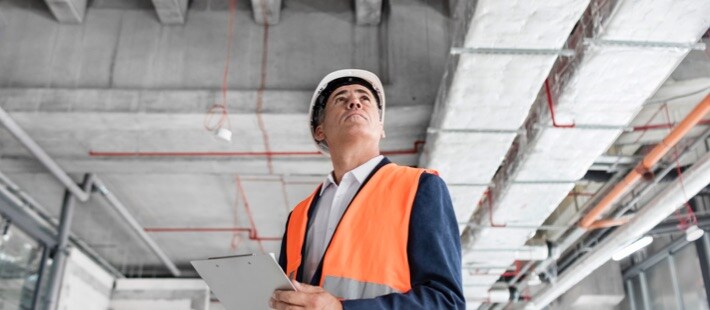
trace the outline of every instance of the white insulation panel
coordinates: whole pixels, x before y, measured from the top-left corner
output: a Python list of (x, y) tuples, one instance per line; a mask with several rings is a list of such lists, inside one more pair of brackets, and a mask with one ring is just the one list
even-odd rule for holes
[(550, 48), (560, 48), (566, 40), (572, 28), (577, 21), (588, 4), (590, 0), (551, 0), (547, 1), (541, 0), (530, 1), (524, 0), (503, 1), (495, 0), (479, 0), (477, 4), (476, 10), (465, 39), (465, 46), (487, 47)]
[[(584, 57), (562, 89), (556, 111), (558, 123), (604, 127), (627, 126), (640, 109), (642, 105), (657, 89), (687, 54), (689, 49), (590, 44), (585, 52)], [(620, 129), (544, 129), (540, 136), (532, 142), (532, 150), (515, 174), (515, 181), (533, 182), (527, 184), (513, 183), (498, 200), (492, 217), (495, 224), (541, 225), (572, 188), (574, 183), (534, 183), (535, 181), (570, 180), (580, 179), (596, 157), (603, 153), (619, 135)], [(652, 41), (694, 43), (710, 25), (710, 1), (682, 1), (664, 0), (660, 1), (621, 1), (612, 14), (598, 39), (626, 41)], [(535, 230), (491, 229), (480, 229), (467, 249), (481, 249), (495, 247), (520, 248), (526, 243)], [(477, 259), (468, 257), (469, 262)], [(496, 263), (506, 263), (499, 259)]]
[(626, 40), (687, 43), (695, 43), (710, 24), (710, 0), (658, 0), (646, 1), (620, 1), (615, 13), (609, 22), (601, 37), (606, 40)]
[(473, 186), (449, 185), (448, 187), (452, 200), (457, 221), (459, 224), (459, 232), (462, 233), (467, 224), (477, 207), (479, 198), (481, 197), (486, 188), (485, 186)]
[(440, 126), (445, 129), (473, 129), (482, 128), (515, 130), (519, 128), (527, 116), (530, 108), (557, 56), (486, 55), (464, 54), (460, 56), (459, 63), (449, 93), (446, 111)]
[[(573, 187), (575, 183), (558, 183), (556, 184), (512, 184), (503, 196), (498, 199), (492, 218), (486, 218), (485, 225), (537, 226), (541, 225), (547, 217), (566, 196)], [(476, 237), (468, 249), (515, 248), (521, 248), (527, 241), (535, 230), (494, 228), (483, 228), (478, 230)], [(477, 262), (476, 257), (463, 263)], [(510, 264), (515, 260), (511, 253)], [(495, 264), (503, 264), (498, 259)]]
[(655, 49), (639, 47), (617, 46), (592, 46), (587, 50), (583, 59), (576, 72), (566, 84), (556, 106), (556, 119), (558, 124), (565, 124), (615, 126), (626, 126), (638, 112), (642, 104), (656, 91), (687, 53), (688, 49)]
[(429, 135), (428, 139), (432, 152), (428, 152), (423, 156), (428, 156), (428, 167), (438, 170), (443, 179), (448, 183), (475, 183), (486, 184), (490, 181), (512, 142), (515, 137), (515, 133), (500, 134), (470, 133), (443, 133)]
[(600, 155), (609, 148), (610, 144), (619, 136), (621, 130), (598, 130), (554, 128), (544, 128), (525, 160), (525, 164), (521, 166), (514, 180), (528, 182), (551, 181), (572, 181), (581, 179), (589, 168)]

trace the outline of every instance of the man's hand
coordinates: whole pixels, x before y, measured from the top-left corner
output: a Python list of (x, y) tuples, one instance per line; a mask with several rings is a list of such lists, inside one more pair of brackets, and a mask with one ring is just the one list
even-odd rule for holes
[(335, 297), (320, 287), (303, 284), (296, 281), (292, 281), (297, 291), (275, 291), (269, 302), (269, 306), (274, 309), (280, 310), (305, 309), (341, 310), (342, 308), (341, 302)]

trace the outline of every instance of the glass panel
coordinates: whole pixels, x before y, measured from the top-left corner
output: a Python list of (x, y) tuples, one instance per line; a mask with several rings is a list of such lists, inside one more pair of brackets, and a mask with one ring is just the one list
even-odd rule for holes
[(646, 272), (648, 287), (649, 299), (651, 304), (650, 309), (676, 309), (677, 307), (674, 290), (672, 284), (670, 271), (667, 259), (664, 259), (650, 268)]
[(705, 288), (700, 270), (700, 264), (695, 244), (690, 244), (674, 254), (676, 266), (675, 266), (678, 278), (678, 282), (683, 301), (686, 309), (692, 309), (705, 310), (709, 309)]
[(6, 234), (0, 237), (0, 309), (31, 309), (37, 278), (37, 273), (42, 255), (42, 248), (38, 242), (32, 239), (14, 226), (10, 226)]

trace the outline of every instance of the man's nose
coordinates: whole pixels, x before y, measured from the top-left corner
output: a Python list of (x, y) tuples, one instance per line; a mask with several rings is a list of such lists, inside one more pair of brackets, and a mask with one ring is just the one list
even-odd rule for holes
[(362, 106), (359, 100), (354, 96), (353, 96), (349, 99), (348, 108), (349, 109), (361, 109), (362, 107)]

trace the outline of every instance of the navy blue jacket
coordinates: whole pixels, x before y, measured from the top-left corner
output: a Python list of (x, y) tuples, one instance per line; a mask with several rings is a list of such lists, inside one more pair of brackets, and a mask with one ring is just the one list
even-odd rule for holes
[[(443, 180), (434, 174), (423, 173), (420, 178), (418, 190), (414, 200), (410, 218), (408, 243), (407, 248), (412, 289), (406, 293), (394, 293), (369, 299), (343, 300), (343, 309), (465, 309), (465, 303), (462, 288), (460, 235), (449, 192)], [(286, 233), (284, 233), (279, 260), (280, 266), (286, 271)], [(368, 182), (371, 176), (383, 166), (391, 162), (385, 157), (363, 183), (363, 187)], [(321, 281), (322, 261), (310, 284), (317, 285)], [(309, 220), (313, 216), (318, 198), (315, 198), (309, 210)], [(298, 273), (297, 281), (302, 282), (302, 267)]]

